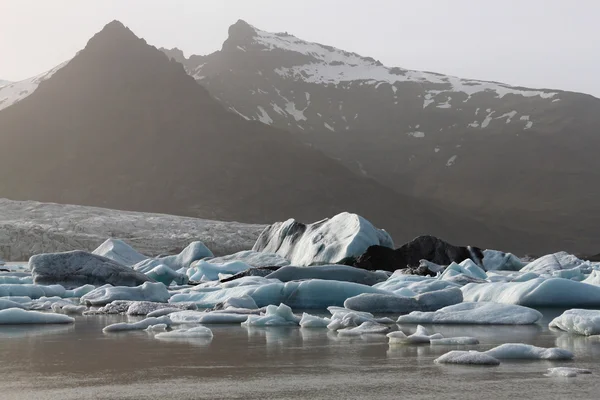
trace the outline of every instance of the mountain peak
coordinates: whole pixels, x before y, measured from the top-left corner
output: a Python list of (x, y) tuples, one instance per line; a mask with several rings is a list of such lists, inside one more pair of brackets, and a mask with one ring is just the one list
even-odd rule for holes
[(88, 42), (86, 49), (87, 49), (93, 46), (99, 46), (103, 47), (106, 45), (113, 47), (122, 47), (132, 43), (141, 42), (146, 45), (145, 40), (138, 38), (131, 30), (118, 20), (113, 20), (113, 21), (104, 26), (104, 28), (92, 37)]

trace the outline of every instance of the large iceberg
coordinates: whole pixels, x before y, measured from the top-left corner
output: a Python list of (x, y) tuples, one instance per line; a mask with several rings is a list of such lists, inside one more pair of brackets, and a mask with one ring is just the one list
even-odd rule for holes
[(501, 251), (493, 250), (483, 250), (484, 257), (482, 261), (484, 269), (487, 271), (495, 271), (499, 270), (514, 271), (518, 271), (522, 269), (526, 264), (526, 263), (522, 261), (516, 256), (510, 253), (506, 253)]
[(463, 298), (461, 290), (457, 288), (449, 288), (420, 294), (413, 297), (409, 297), (392, 294), (382, 294), (364, 293), (354, 297), (348, 298), (344, 303), (344, 307), (358, 311), (365, 311), (379, 313), (409, 313), (413, 311), (434, 311), (444, 307), (462, 302)]
[(0, 325), (32, 324), (58, 324), (73, 323), (74, 319), (66, 315), (51, 313), (46, 313), (35, 311), (28, 311), (18, 308), (9, 308), (11, 309), (0, 310)]
[(145, 273), (160, 265), (164, 265), (176, 271), (181, 269), (190, 267), (192, 262), (208, 257), (214, 257), (213, 253), (201, 242), (197, 241), (189, 244), (186, 248), (182, 250), (180, 254), (162, 257), (147, 259), (137, 263), (132, 267), (136, 270)]
[(229, 255), (212, 258), (208, 258), (204, 260), (213, 264), (221, 264), (235, 261), (239, 261), (249, 265), (252, 267), (260, 267), (283, 266), (290, 265), (290, 262), (279, 254), (254, 251), (252, 250), (246, 250)]
[(521, 272), (533, 272), (539, 275), (545, 274), (550, 276), (554, 271), (558, 271), (566, 269), (570, 269), (581, 266), (586, 263), (575, 256), (565, 252), (558, 252), (553, 254), (548, 254), (533, 261), (521, 269)]
[(112, 260), (122, 265), (131, 266), (148, 258), (148, 257), (138, 252), (122, 240), (114, 239), (108, 239), (92, 252), (92, 254), (98, 255)]
[(595, 307), (600, 306), (600, 286), (593, 285), (562, 278), (539, 278), (521, 282), (499, 282), (479, 284), (468, 284), (462, 288), (464, 300), (470, 302), (493, 302), (509, 304), (517, 304), (532, 307)]
[(298, 281), (283, 283), (272, 280), (271, 283), (221, 288), (198, 288), (186, 293), (175, 294), (171, 297), (170, 302), (193, 302), (200, 308), (212, 308), (232, 297), (247, 295), (254, 299), (258, 307), (282, 303), (296, 309), (324, 309), (330, 306), (342, 306), (347, 298), (364, 293), (390, 294), (391, 293), (368, 286), (349, 282), (330, 281), (313, 279), (306, 281)]
[(144, 275), (105, 257), (82, 251), (72, 251), (61, 253), (51, 253), (35, 255), (30, 258), (29, 263), (32, 272), (34, 283), (40, 285), (59, 284), (67, 288), (73, 288), (87, 284), (98, 285), (110, 284), (120, 286), (136, 286), (153, 279)]
[(87, 305), (104, 305), (117, 300), (145, 301), (158, 302), (167, 302), (171, 296), (166, 287), (161, 283), (156, 283), (146, 282), (140, 286), (134, 287), (123, 287), (121, 286), (115, 287), (108, 285), (100, 287), (88, 293), (81, 297), (80, 302)]
[(444, 324), (490, 324), (521, 325), (534, 324), (542, 318), (542, 314), (536, 310), (521, 306), (495, 303), (479, 303), (466, 302), (449, 306), (433, 312), (420, 312), (416, 311), (398, 318), (398, 323), (421, 323)]
[(365, 252), (371, 245), (378, 245), (393, 248), (393, 241), (389, 234), (383, 230), (377, 229), (368, 221), (359, 215), (343, 212), (330, 219), (326, 219), (310, 224), (303, 224), (291, 219), (271, 225), (262, 232), (253, 248), (254, 251), (275, 253), (286, 258), (292, 265), (305, 266), (319, 264), (334, 264), (349, 257), (357, 257)]
[(277, 279), (283, 282), (287, 282), (297, 280), (319, 279), (326, 280), (352, 282), (371, 286), (377, 283), (382, 282), (388, 279), (388, 275), (383, 272), (377, 272), (369, 271), (353, 267), (341, 265), (323, 265), (321, 266), (305, 267), (289, 266), (285, 266), (266, 276), (267, 279)]
[(600, 310), (570, 309), (552, 320), (549, 325), (551, 328), (555, 328), (572, 333), (589, 336), (600, 334)]

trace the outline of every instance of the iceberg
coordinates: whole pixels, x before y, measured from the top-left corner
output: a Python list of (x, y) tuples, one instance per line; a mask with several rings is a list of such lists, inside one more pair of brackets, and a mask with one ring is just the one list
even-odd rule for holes
[(477, 265), (470, 259), (466, 259), (459, 264), (453, 262), (446, 268), (442, 274), (439, 279), (444, 280), (448, 280), (461, 274), (465, 275), (472, 278), (480, 280), (486, 280), (488, 277), (485, 271)]
[(484, 269), (487, 271), (496, 271), (500, 270), (507, 271), (519, 271), (527, 264), (522, 261), (516, 256), (510, 253), (506, 253), (501, 251), (493, 250), (488, 250), (483, 251), (484, 256), (482, 261)]
[(213, 253), (201, 242), (197, 241), (191, 243), (177, 255), (168, 256), (143, 260), (137, 263), (133, 267), (133, 269), (140, 272), (145, 273), (160, 265), (164, 265), (176, 271), (185, 268), (189, 268), (192, 262), (208, 257), (214, 257)]
[(370, 245), (378, 245), (393, 248), (393, 241), (389, 234), (383, 230), (377, 229), (368, 221), (359, 215), (343, 212), (331, 218), (306, 225), (291, 219), (284, 222), (279, 222), (269, 226), (262, 232), (252, 250), (257, 251), (277, 254), (289, 260), (292, 265), (303, 266), (318, 264), (335, 264), (349, 257), (357, 257), (364, 253)]
[(27, 307), (21, 303), (10, 300), (4, 299), (0, 299), (0, 310), (15, 308), (26, 309)]
[(175, 307), (167, 307), (165, 308), (160, 308), (150, 312), (145, 316), (150, 317), (158, 317), (168, 315), (176, 312), (183, 311), (179, 308)]
[(170, 303), (183, 302), (193, 302), (200, 308), (212, 308), (230, 298), (248, 295), (254, 300), (258, 307), (283, 303), (295, 309), (324, 309), (330, 306), (342, 306), (346, 299), (362, 293), (369, 293), (390, 294), (389, 292), (377, 289), (370, 286), (348, 282), (330, 281), (313, 279), (313, 280), (282, 283), (278, 281), (256, 285), (218, 288), (199, 288), (187, 293), (174, 294), (170, 299)]
[(156, 311), (161, 310), (168, 308), (174, 308), (179, 311), (184, 310), (196, 310), (197, 308), (195, 304), (189, 303), (182, 303), (175, 305), (164, 303), (155, 302), (147, 301), (133, 301), (128, 305), (126, 312), (127, 315), (136, 316), (144, 316)]
[(327, 328), (328, 324), (331, 323), (331, 319), (316, 316), (305, 313), (303, 313), (302, 317), (299, 324), (302, 328)]
[(320, 266), (307, 267), (287, 266), (283, 267), (265, 277), (268, 279), (277, 279), (283, 282), (287, 282), (297, 280), (302, 280), (315, 279), (350, 282), (371, 286), (377, 283), (388, 280), (388, 275), (383, 272), (374, 272), (348, 266), (340, 265), (322, 265)]
[(570, 309), (554, 319), (550, 322), (549, 327), (559, 329), (571, 333), (588, 336), (596, 335), (600, 334), (600, 310)]
[(265, 315), (249, 315), (246, 321), (242, 323), (242, 325), (251, 326), (285, 326), (290, 325), (297, 326), (302, 319), (294, 315), (291, 308), (283, 303), (278, 306), (272, 305), (267, 306), (266, 309)]
[(600, 306), (600, 287), (584, 283), (561, 278), (539, 278), (521, 282), (500, 282), (481, 284), (468, 284), (462, 288), (464, 300), (471, 302), (481, 301), (486, 302), (495, 302), (509, 304), (517, 304), (532, 307), (595, 307)]
[(564, 269), (569, 269), (583, 265), (585, 262), (566, 252), (558, 252), (553, 254), (549, 254), (532, 261), (520, 270), (522, 272), (533, 272), (539, 275), (545, 274), (546, 275), (552, 275), (552, 272)]
[(97, 255), (98, 255), (112, 260), (121, 265), (132, 267), (135, 264), (147, 259), (148, 257), (138, 252), (122, 240), (114, 239), (109, 238), (91, 253)]
[(165, 332), (168, 326), (167, 324), (158, 324), (154, 325), (151, 325), (146, 328), (145, 331), (150, 332)]
[(331, 322), (326, 326), (330, 330), (336, 330), (358, 326), (365, 322), (371, 322), (379, 324), (392, 324), (395, 322), (388, 318), (375, 318), (371, 313), (365, 312), (359, 312), (339, 307), (328, 307), (328, 309), (332, 315)]
[(166, 316), (155, 318), (147, 318), (143, 320), (133, 323), (118, 323), (106, 326), (103, 330), (103, 332), (115, 332), (119, 331), (140, 330), (144, 330), (153, 325), (164, 324), (168, 326), (172, 324), (171, 320)]
[(529, 359), (552, 360), (570, 360), (575, 356), (570, 351), (558, 348), (542, 348), (531, 345), (518, 343), (506, 343), (489, 350), (484, 353), (497, 359)]
[(389, 344), (421, 344), (430, 343), (431, 340), (441, 339), (444, 337), (438, 333), (432, 334), (426, 329), (422, 326), (418, 324), (416, 331), (412, 334), (408, 336), (401, 331), (392, 332), (387, 335), (389, 339)]
[(213, 258), (208, 258), (203, 260), (212, 264), (225, 264), (234, 261), (238, 261), (249, 265), (254, 268), (261, 267), (282, 266), (286, 266), (290, 264), (288, 260), (278, 254), (273, 253), (261, 252), (251, 250), (247, 250), (229, 255)]
[(168, 332), (163, 332), (156, 334), (155, 338), (213, 338), (213, 333), (209, 328), (201, 326), (190, 328), (185, 329), (185, 328), (172, 331)]
[(71, 252), (41, 254), (32, 256), (29, 261), (34, 283), (40, 285), (59, 284), (67, 288), (73, 288), (88, 284), (99, 286), (106, 284), (121, 286), (136, 286), (153, 280), (144, 275), (105, 257), (82, 251), (69, 251)]
[(115, 287), (107, 285), (98, 288), (82, 296), (80, 300), (81, 304), (90, 305), (105, 305), (116, 300), (145, 301), (160, 302), (166, 303), (171, 297), (166, 287), (161, 283), (156, 283), (146, 282), (140, 286), (134, 287), (123, 287), (119, 286)]
[(15, 296), (20, 297), (25, 296), (33, 299), (37, 299), (43, 297), (54, 297), (52, 296), (65, 297), (66, 291), (64, 287), (60, 285), (51, 285), (47, 286), (43, 285), (25, 284), (0, 284), (0, 297), (4, 297)]
[(571, 377), (575, 377), (580, 374), (592, 374), (591, 370), (587, 369), (576, 368), (568, 367), (557, 367), (553, 368), (548, 368), (548, 372), (545, 376)]
[(0, 325), (34, 324), (60, 324), (73, 323), (75, 320), (67, 315), (51, 313), (46, 313), (35, 311), (28, 311), (18, 308), (10, 308), (8, 309), (0, 310)]
[(344, 307), (350, 309), (358, 311), (366, 311), (374, 313), (409, 313), (413, 311), (434, 311), (447, 306), (463, 302), (462, 290), (455, 288), (449, 288), (420, 294), (413, 297), (401, 296), (393, 294), (379, 294), (365, 293), (347, 299), (344, 303)]
[(398, 318), (398, 323), (420, 323), (443, 324), (490, 324), (521, 325), (534, 324), (542, 318), (542, 314), (536, 310), (521, 306), (493, 303), (480, 303), (465, 302), (455, 305), (449, 306), (433, 312), (420, 312), (416, 311)]
[(390, 331), (390, 327), (371, 321), (366, 321), (358, 326), (341, 329), (337, 331), (338, 336), (358, 336), (366, 334), (384, 334)]
[(183, 285), (188, 283), (188, 277), (173, 270), (165, 265), (160, 264), (144, 274), (154, 281), (160, 282), (167, 286), (174, 282), (178, 285)]
[(430, 345), (444, 345), (448, 346), (455, 345), (474, 345), (479, 344), (479, 339), (472, 337), (452, 337), (448, 338), (430, 339)]
[(433, 361), (436, 363), (456, 364), (469, 365), (485, 365), (496, 366), (500, 364), (499, 360), (487, 354), (475, 351), (460, 351), (456, 350), (445, 354)]
[(174, 324), (238, 324), (246, 321), (249, 315), (245, 314), (225, 313), (192, 311), (180, 311), (169, 314), (169, 318), (172, 320)]
[(249, 265), (240, 261), (232, 261), (221, 264), (201, 260), (193, 263), (187, 271), (187, 274), (190, 280), (195, 281), (214, 281), (219, 280), (219, 274), (237, 274), (251, 268)]

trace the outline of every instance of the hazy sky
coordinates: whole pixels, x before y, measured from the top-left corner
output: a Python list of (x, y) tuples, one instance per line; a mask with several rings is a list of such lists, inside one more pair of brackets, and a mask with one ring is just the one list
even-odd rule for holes
[(463, 77), (499, 81), (518, 85), (580, 91), (600, 96), (600, 0), (260, 0), (0, 0), (0, 79), (20, 80), (45, 71), (71, 57), (84, 46), (89, 38), (111, 20), (118, 19), (156, 47), (179, 47), (187, 54), (206, 54), (219, 49), (227, 36), (227, 27), (241, 18), (261, 29), (269, 31), (286, 31), (306, 40), (327, 44), (378, 59), (386, 65), (439, 72)]

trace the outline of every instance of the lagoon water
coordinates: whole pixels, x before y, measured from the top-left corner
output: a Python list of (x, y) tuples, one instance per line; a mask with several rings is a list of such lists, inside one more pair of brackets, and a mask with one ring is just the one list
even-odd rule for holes
[[(210, 326), (214, 334), (213, 340), (160, 340), (144, 331), (104, 334), (102, 328), (111, 323), (136, 319), (123, 316), (80, 316), (72, 326), (0, 326), (0, 399), (79, 399), (322, 399), (329, 398), (352, 399), (515, 399), (524, 398), (563, 399), (597, 399), (600, 392), (600, 342), (547, 329), (548, 322), (564, 310), (542, 310), (545, 319), (539, 324), (530, 326), (426, 326), (429, 330), (449, 336), (476, 336), (482, 344), (475, 346), (389, 345), (384, 335), (358, 338), (338, 338), (336, 333), (321, 329), (279, 328), (247, 328), (237, 325)], [(533, 361), (504, 361), (496, 367), (437, 365), (432, 360), (449, 351), (457, 349), (485, 350), (506, 342), (520, 342), (546, 347), (558, 346), (575, 352), (575, 360), (567, 362)], [(546, 377), (547, 367), (567, 366), (592, 369), (593, 374), (569, 378)], [(415, 325), (401, 325), (403, 331), (414, 331)]]

